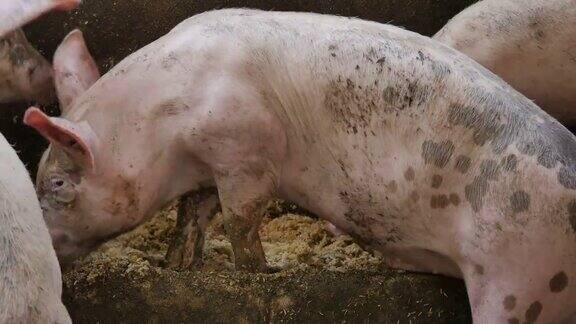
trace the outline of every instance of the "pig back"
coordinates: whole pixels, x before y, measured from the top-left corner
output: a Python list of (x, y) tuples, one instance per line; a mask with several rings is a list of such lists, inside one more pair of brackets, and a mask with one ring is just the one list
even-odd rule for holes
[[(69, 318), (60, 300), (61, 288), (60, 268), (45, 224), (32, 182), (24, 166), (8, 142), (0, 134), (0, 276), (0, 306), (0, 322), (6, 323), (11, 322), (29, 321), (36, 322), (46, 319), (62, 320)], [(31, 313), (30, 309), (36, 310)]]

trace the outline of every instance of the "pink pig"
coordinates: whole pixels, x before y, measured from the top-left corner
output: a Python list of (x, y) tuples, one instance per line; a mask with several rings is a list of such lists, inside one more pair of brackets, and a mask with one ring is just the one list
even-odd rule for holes
[[(28, 110), (24, 120), (52, 143), (42, 158), (36, 185), (58, 256), (65, 261), (87, 252), (101, 242), (141, 224), (171, 200), (192, 191), (216, 185), (238, 270), (267, 271), (267, 266), (257, 230), (268, 200), (276, 195), (299, 204), (382, 253), (391, 267), (443, 274), (465, 279), (475, 323), (575, 323), (576, 313), (576, 138), (549, 115), (472, 59), (436, 41), (399, 28), (356, 19), (314, 14), (234, 10), (212, 11), (192, 17), (155, 42), (134, 53), (89, 87), (99, 77), (87, 55), (66, 69), (77, 79), (63, 78), (57, 90), (67, 93), (62, 117), (48, 117), (35, 107)], [(84, 48), (78, 38), (77, 49)]]
[(71, 323), (68, 313), (61, 300), (62, 286), (61, 272), (55, 252), (51, 245), (51, 239), (45, 223), (42, 217), (42, 213), (33, 184), (25, 167), (14, 150), (0, 133), (0, 288), (0, 323), (47, 323), (64, 324)]
[(576, 0), (483, 0), (473, 5), (453, 18), (434, 38), (466, 54), (501, 77), (507, 82), (561, 122), (572, 125), (576, 124)]
[(69, 10), (77, 6), (80, 0), (1, 0), (0, 5), (0, 103), (12, 102), (21, 100), (36, 101), (43, 103), (50, 103), (54, 98), (54, 88), (52, 67), (46, 59), (31, 46), (20, 27), (47, 12), (53, 10)]

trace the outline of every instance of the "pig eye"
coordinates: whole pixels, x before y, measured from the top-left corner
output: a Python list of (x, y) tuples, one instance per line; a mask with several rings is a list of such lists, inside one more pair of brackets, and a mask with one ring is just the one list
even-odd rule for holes
[(70, 203), (75, 200), (76, 193), (73, 185), (65, 179), (58, 177), (54, 177), (49, 180), (48, 186), (50, 187), (48, 189), (51, 193), (51, 195), (57, 202), (66, 204)]
[(51, 186), (53, 189), (57, 189), (62, 187), (64, 184), (65, 183), (64, 180), (60, 179), (53, 179), (55, 178), (51, 179)]

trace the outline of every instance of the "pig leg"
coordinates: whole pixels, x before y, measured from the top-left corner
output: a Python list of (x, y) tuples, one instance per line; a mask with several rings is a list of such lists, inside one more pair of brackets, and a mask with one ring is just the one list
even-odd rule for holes
[(171, 268), (189, 269), (198, 268), (202, 263), (202, 256), (206, 229), (210, 221), (219, 209), (219, 204), (217, 192), (214, 188), (207, 188), (184, 195), (179, 201), (176, 229), (176, 235), (168, 250), (166, 257), (167, 265)]
[(259, 226), (275, 187), (274, 183), (266, 177), (262, 179), (255, 179), (247, 175), (236, 177), (217, 178), (226, 233), (232, 244), (234, 254), (236, 270), (252, 272), (268, 272), (272, 269), (268, 268), (259, 235)]
[(243, 81), (231, 82), (233, 86), (227, 88), (225, 81), (217, 79), (210, 88), (211, 93), (210, 106), (206, 108), (208, 112), (195, 119), (196, 124), (194, 136), (190, 136), (188, 144), (197, 159), (207, 164), (211, 171), (217, 187), (222, 208), (225, 229), (232, 244), (236, 269), (251, 272), (269, 272), (258, 231), (261, 221), (269, 202), (277, 193), (282, 166), (286, 159), (287, 145), (286, 132), (277, 117), (267, 109), (261, 100), (261, 94), (254, 91), (254, 87), (245, 87)]
[(570, 305), (559, 305), (563, 300), (565, 292), (557, 293), (551, 292), (549, 287), (551, 278), (556, 274), (551, 273), (549, 278), (539, 277), (498, 276), (490, 278), (490, 280), (480, 280), (476, 282), (467, 281), (468, 292), (470, 299), (473, 318), (474, 323), (575, 323), (573, 322), (563, 322), (569, 320), (573, 314), (566, 314), (574, 311), (569, 309)]
[[(473, 253), (475, 257), (466, 259), (475, 261), (461, 266), (468, 291), (474, 323), (569, 323), (574, 316), (573, 301), (576, 297), (576, 287), (572, 282), (576, 273), (575, 256), (573, 252), (566, 253), (569, 249), (559, 247), (557, 242), (552, 241), (548, 243), (542, 240), (535, 244), (520, 242), (510, 243), (508, 247), (501, 245), (497, 251), (486, 251), (493, 253), (487, 254)], [(541, 254), (537, 251), (547, 251)]]

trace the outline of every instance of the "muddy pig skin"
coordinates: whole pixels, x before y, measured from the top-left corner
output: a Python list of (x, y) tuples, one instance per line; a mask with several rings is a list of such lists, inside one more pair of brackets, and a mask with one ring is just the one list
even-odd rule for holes
[(564, 124), (576, 125), (576, 0), (484, 0), (473, 5), (452, 19), (434, 38), (466, 54), (492, 71)]
[(46, 59), (31, 46), (20, 27), (41, 15), (52, 10), (68, 10), (77, 6), (80, 0), (1, 0), (0, 5), (0, 103), (14, 102), (23, 100), (30, 101), (37, 101), (41, 103), (50, 103), (55, 97), (52, 67)]
[(45, 223), (42, 217), (42, 213), (34, 187), (26, 169), (8, 142), (0, 134), (0, 296), (0, 323), (71, 323), (69, 316), (61, 300), (62, 286), (60, 268), (55, 252), (51, 245), (51, 239)]
[[(231, 9), (207, 12), (186, 20), (165, 36), (128, 57), (85, 91), (76, 82), (69, 93), (80, 93), (60, 117), (49, 117), (33, 106), (26, 112), (25, 123), (35, 128), (52, 143), (41, 160), (37, 188), (58, 255), (64, 261), (91, 250), (97, 243), (136, 227), (170, 201), (190, 191), (216, 184), (229, 236), (232, 242), (237, 270), (267, 271), (257, 229), (268, 199), (276, 195), (301, 205), (382, 253), (391, 267), (462, 277), (466, 281), (475, 323), (574, 323), (576, 315), (576, 138), (536, 105), (472, 59), (436, 41), (396, 27), (356, 19), (314, 14)], [(79, 71), (92, 71), (80, 63)]]

